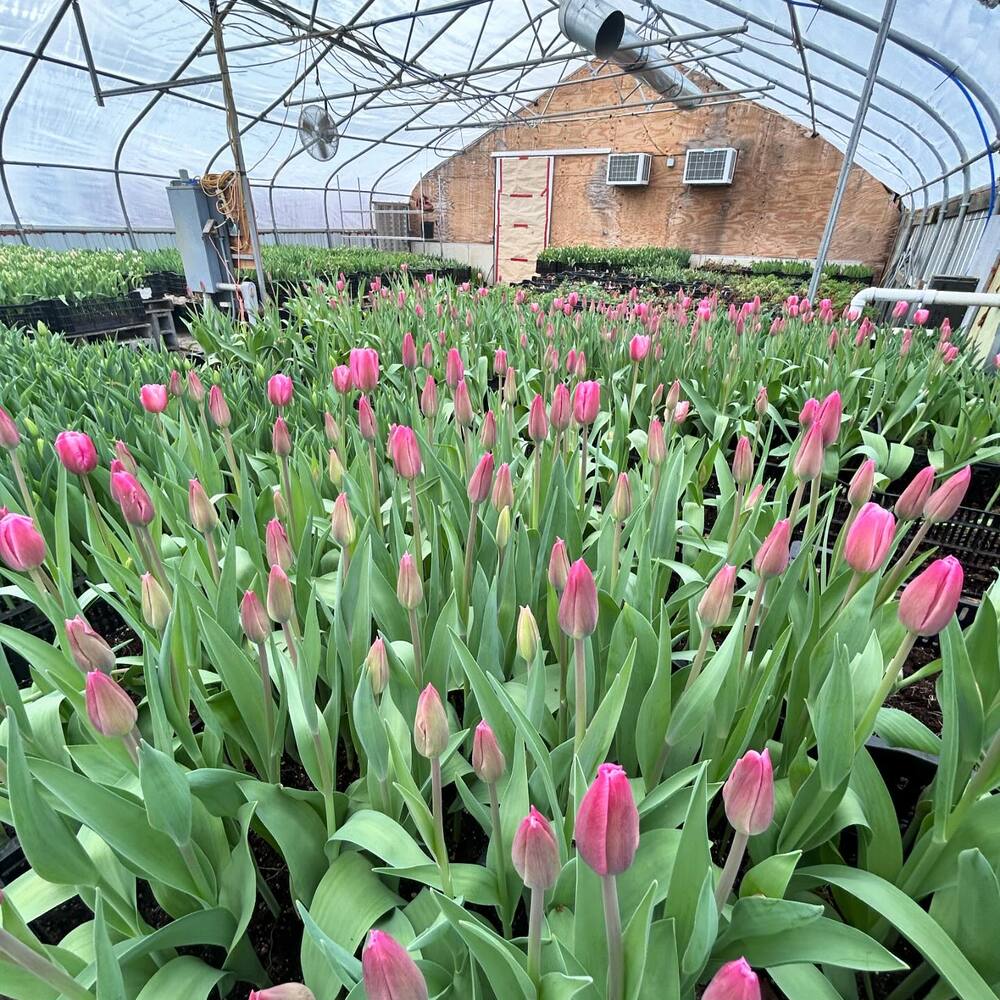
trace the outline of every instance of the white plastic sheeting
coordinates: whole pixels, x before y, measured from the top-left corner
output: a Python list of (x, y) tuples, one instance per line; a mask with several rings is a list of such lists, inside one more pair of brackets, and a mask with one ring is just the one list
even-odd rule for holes
[[(541, 93), (537, 88), (570, 76), (584, 61), (559, 59), (575, 49), (558, 31), (556, 0), (350, 0), (307, 0), (218, 0), (225, 16), (225, 32), (246, 156), (255, 185), (256, 210), (263, 226), (360, 228), (368, 214), (368, 195), (404, 198), (422, 173), (483, 133), (474, 122), (501, 119)], [(0, 175), (0, 223), (55, 227), (165, 227), (171, 223), (163, 186), (181, 168), (194, 173), (231, 166), (219, 83), (171, 91), (111, 97), (97, 107), (71, 0), (0, 0)], [(904, 194), (982, 152), (999, 137), (988, 95), (1000, 104), (1000, 11), (991, 0), (898, 0), (858, 161), (893, 190)], [(777, 82), (759, 102), (789, 116), (843, 149), (854, 115), (883, 0), (625, 0), (619, 5), (648, 38), (750, 22), (746, 34), (657, 50), (656, 58), (706, 56), (700, 67), (726, 88)], [(208, 0), (78, 0), (103, 90), (218, 72), (208, 21)], [(321, 163), (303, 152), (295, 127), (300, 108), (282, 102), (289, 93), (293, 99), (325, 95), (343, 134), (335, 159)], [(929, 202), (991, 183), (991, 158), (981, 155), (967, 170), (927, 186)], [(239, 46), (346, 25), (344, 34), (239, 50)], [(370, 22), (443, 6), (447, 11), (370, 26)], [(458, 79), (465, 70), (512, 65), (516, 68)], [(397, 84), (446, 74), (454, 79), (394, 89)], [(926, 195), (920, 190), (905, 201), (920, 208)], [(859, 24), (846, 15), (853, 13), (872, 22)], [(803, 49), (793, 43), (797, 28)]]

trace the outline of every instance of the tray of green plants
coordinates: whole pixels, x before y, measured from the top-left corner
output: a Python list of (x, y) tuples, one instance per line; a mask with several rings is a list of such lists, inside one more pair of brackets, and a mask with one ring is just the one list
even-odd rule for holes
[[(998, 584), (959, 622), (963, 561), (913, 547), (907, 531), (949, 521), (991, 447), (996, 390), (967, 346), (919, 328), (909, 338), (790, 300), (773, 322), (748, 301), (733, 317), (714, 300), (588, 305), (406, 277), (364, 303), (346, 289), (297, 297), (245, 327), (209, 307), (193, 323), (207, 358), (172, 371), (168, 356), (0, 332), (0, 569), (6, 590), (48, 618), (54, 640), (0, 623), (0, 820), (14, 832), (29, 868), (4, 887), (0, 907), (0, 984), (13, 1000), (122, 998), (428, 1000), (433, 997), (719, 1000), (922, 997), (994, 1000), (999, 973), (989, 916), (1000, 911)], [(908, 711), (907, 693), (937, 681), (937, 726)], [(118, 613), (130, 634), (104, 635), (103, 605)], [(28, 685), (17, 688), (6, 654), (28, 663)], [(928, 448), (929, 472), (910, 467), (916, 443)], [(920, 643), (937, 635), (941, 654), (920, 661)], [(873, 492), (899, 480), (892, 510)], [(848, 485), (837, 472), (860, 457)]]
[(692, 251), (680, 248), (648, 246), (630, 248), (581, 246), (551, 247), (543, 249), (538, 258), (538, 266), (541, 273), (578, 269), (643, 273), (650, 269), (667, 268), (686, 268), (689, 263)]

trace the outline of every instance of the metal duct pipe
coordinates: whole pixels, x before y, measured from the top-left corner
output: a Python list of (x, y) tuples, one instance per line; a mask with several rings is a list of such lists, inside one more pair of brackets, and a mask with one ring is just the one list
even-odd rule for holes
[(611, 61), (680, 108), (693, 108), (705, 93), (674, 67), (658, 65), (654, 68), (647, 68), (657, 60), (651, 47), (638, 35), (627, 27), (624, 12), (601, 0), (561, 0), (558, 19), (560, 29), (565, 36), (600, 59)]

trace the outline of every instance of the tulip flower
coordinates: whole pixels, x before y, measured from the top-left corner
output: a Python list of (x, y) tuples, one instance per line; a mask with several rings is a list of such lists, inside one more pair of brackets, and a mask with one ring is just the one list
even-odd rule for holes
[(59, 460), (70, 473), (81, 476), (87, 475), (97, 467), (98, 461), (97, 451), (93, 441), (86, 433), (74, 431), (62, 431), (56, 437), (54, 446)]
[(873, 493), (876, 464), (873, 459), (867, 459), (859, 467), (852, 478), (848, 491), (848, 499), (852, 508), (860, 508), (869, 501)]
[(598, 601), (596, 587), (592, 573), (584, 560), (580, 559), (570, 567), (565, 586), (560, 599), (558, 619), (562, 631), (574, 641), (574, 676), (576, 705), (575, 718), (574, 747), (578, 751), (584, 737), (587, 723), (586, 654), (584, 640), (595, 631), (598, 619)]
[(183, 396), (184, 392), (184, 386), (181, 380), (180, 373), (174, 368), (169, 375), (168, 384), (169, 391), (172, 396), (179, 397)]
[(20, 434), (16, 424), (4, 408), (0, 406), (0, 446), (7, 450), (12, 451), (16, 448), (20, 442)]
[(388, 934), (379, 930), (371, 930), (362, 952), (362, 974), (366, 1000), (428, 1000), (428, 989), (423, 976), (416, 964), (405, 949)]
[(497, 433), (496, 418), (492, 409), (487, 411), (483, 420), (480, 435), (480, 442), (482, 446), (488, 450), (492, 450), (496, 446)]
[(286, 459), (291, 454), (292, 446), (289, 429), (286, 422), (283, 417), (279, 416), (275, 420), (272, 431), (272, 449), (275, 455), (281, 459)]
[(791, 529), (789, 520), (785, 519), (777, 522), (758, 550), (754, 560), (754, 568), (756, 573), (765, 580), (781, 575), (788, 566)]
[(278, 565), (286, 572), (290, 569), (294, 559), (294, 554), (288, 539), (285, 529), (280, 520), (275, 518), (268, 522), (265, 532), (265, 549), (268, 565)]
[(774, 778), (769, 752), (766, 748), (762, 753), (750, 750), (737, 762), (723, 787), (723, 798), (727, 819), (736, 832), (714, 895), (720, 912), (730, 894), (745, 853), (749, 837), (764, 833), (772, 823), (774, 811)]
[(137, 763), (138, 745), (134, 732), (138, 717), (136, 706), (121, 686), (110, 675), (98, 670), (87, 673), (85, 689), (85, 700), (88, 717), (95, 730), (105, 737), (122, 739), (133, 761)]
[(379, 356), (377, 351), (371, 348), (355, 348), (350, 351), (349, 358), (349, 368), (353, 386), (365, 394), (371, 392), (377, 384), (379, 377)]
[(418, 685), (422, 683), (422, 668), (423, 662), (419, 626), (415, 610), (423, 603), (423, 588), (420, 574), (413, 557), (410, 553), (404, 553), (400, 560), (397, 581), (397, 598), (401, 606), (407, 611), (414, 655), (414, 663), (415, 679)]
[(136, 477), (125, 471), (117, 471), (111, 475), (111, 485), (113, 494), (117, 499), (126, 522), (136, 527), (146, 527), (153, 519), (155, 513), (149, 496)]
[(488, 452), (481, 457), (469, 480), (467, 491), (469, 499), (473, 505), (483, 504), (489, 496), (494, 472), (494, 459), (492, 453)]
[(510, 407), (516, 402), (517, 396), (516, 369), (510, 365), (506, 371), (504, 379), (503, 393), (504, 403), (506, 407)]
[(737, 569), (733, 565), (725, 564), (714, 576), (698, 604), (697, 611), (704, 630), (722, 627), (729, 618), (732, 608)]
[(652, 339), (648, 336), (637, 334), (632, 337), (629, 346), (630, 359), (635, 363), (641, 362), (647, 357)]
[(21, 572), (30, 572), (37, 569), (43, 564), (46, 556), (46, 549), (44, 539), (38, 531), (32, 518), (19, 514), (7, 512), (0, 520), (0, 558), (8, 568)]
[(892, 318), (897, 320), (905, 317), (908, 313), (910, 308), (910, 304), (903, 300), (898, 300), (894, 306), (892, 312)]
[(589, 425), (595, 421), (600, 409), (600, 394), (601, 388), (599, 383), (594, 381), (580, 382), (576, 387), (573, 397), (573, 417), (581, 427)]
[(197, 373), (193, 369), (188, 371), (186, 378), (188, 395), (195, 403), (200, 405), (203, 401), (205, 397), (205, 387)]
[(540, 394), (536, 394), (532, 402), (529, 413), (528, 432), (530, 439), (537, 445), (548, 438), (548, 419), (543, 398)]
[(350, 367), (347, 365), (338, 365), (333, 370), (331, 378), (333, 387), (336, 392), (341, 395), (345, 395), (350, 392), (355, 388)]
[(681, 386), (679, 380), (675, 379), (672, 383), (667, 393), (665, 401), (665, 411), (668, 417), (672, 418), (680, 399)]
[(895, 519), (892, 514), (875, 503), (869, 502), (862, 507), (847, 534), (844, 549), (845, 561), (858, 574), (867, 574), (877, 571), (884, 563), (895, 536)]
[(390, 676), (388, 657), (383, 637), (379, 636), (373, 642), (365, 659), (365, 666), (374, 695), (377, 699), (388, 685)]
[(417, 366), (417, 357), (415, 341), (411, 332), (407, 331), (403, 336), (401, 352), (401, 358), (404, 368), (412, 372)]
[(231, 413), (221, 388), (217, 385), (213, 385), (209, 392), (209, 413), (212, 420), (216, 427), (220, 428), (228, 428), (231, 422)]
[(915, 325), (921, 327), (925, 325), (929, 318), (930, 314), (928, 309), (922, 307), (915, 310), (913, 316), (913, 321)]
[(422, 414), (431, 421), (438, 411), (438, 400), (437, 387), (435, 381), (431, 375), (428, 375), (426, 379), (421, 393), (420, 404)]
[(748, 437), (744, 435), (738, 439), (732, 463), (732, 473), (735, 481), (739, 486), (745, 487), (753, 477), (754, 466), (752, 448)]
[(689, 415), (691, 402), (687, 400), (681, 400), (674, 409), (672, 419), (674, 424), (679, 425), (683, 423)]
[(620, 913), (616, 877), (630, 867), (635, 857), (639, 841), (639, 817), (629, 780), (623, 768), (614, 763), (603, 763), (598, 769), (597, 776), (584, 795), (576, 815), (574, 837), (580, 858), (601, 877), (608, 950), (608, 975), (606, 995), (609, 1000), (622, 1000), (624, 985), (624, 969)]
[(459, 383), (464, 377), (464, 365), (460, 352), (455, 348), (451, 348), (446, 357), (446, 384), (454, 393)]
[(437, 690), (432, 684), (428, 684), (419, 695), (414, 722), (414, 742), (417, 753), (430, 760), (432, 784), (432, 812), (435, 824), (435, 848), (444, 891), (446, 895), (451, 895), (450, 873), (443, 827), (441, 756), (447, 748), (450, 735), (450, 728), (446, 711)]
[(481, 781), (488, 785), (495, 785), (506, 772), (506, 763), (505, 758), (497, 742), (494, 732), (487, 722), (483, 719), (477, 726), (474, 732), (472, 756), (472, 763), (473, 769)]
[(162, 384), (146, 384), (140, 388), (140, 403), (146, 411), (153, 414), (161, 414), (166, 408), (169, 400), (167, 386)]
[(922, 515), (926, 503), (932, 492), (935, 473), (933, 467), (927, 466), (917, 473), (897, 500), (894, 509), (897, 516), (904, 521), (912, 520)]
[(549, 413), (549, 418), (552, 425), (558, 432), (566, 430), (569, 426), (572, 415), (572, 407), (568, 389), (565, 384), (560, 382), (555, 387)]
[(172, 609), (170, 600), (152, 573), (147, 572), (141, 576), (141, 608), (144, 622), (159, 635), (163, 634)]
[(834, 391), (825, 398), (820, 406), (816, 421), (822, 425), (823, 442), (825, 447), (829, 447), (838, 438), (842, 414), (842, 400), (839, 391)]
[(514, 496), (511, 473), (509, 464), (505, 462), (498, 467), (492, 489), (491, 496), (491, 503), (498, 513), (506, 507), (514, 507)]
[[(647, 458), (657, 471), (666, 457), (666, 447), (663, 427), (659, 419), (652, 417), (647, 433)], [(658, 475), (654, 472), (654, 478), (658, 483)]]
[(744, 957), (724, 965), (718, 970), (702, 995), (702, 1000), (761, 1000), (761, 992), (758, 978)]
[(64, 621), (70, 653), (77, 666), (85, 673), (99, 671), (110, 674), (116, 663), (115, 655), (108, 643), (89, 625), (83, 617), (79, 616)]
[(377, 437), (377, 422), (372, 408), (367, 396), (363, 395), (359, 398), (358, 413), (359, 428), (362, 438), (371, 445)]
[(286, 983), (250, 992), (248, 1000), (316, 1000), (315, 996), (309, 988), (299, 983)]
[(557, 537), (553, 544), (548, 565), (548, 580), (557, 593), (561, 594), (567, 585), (570, 567), (567, 551), (564, 540)]
[(793, 472), (796, 478), (801, 482), (813, 480), (820, 476), (823, 467), (825, 440), (822, 422), (818, 418), (810, 424), (803, 437), (793, 463)]
[(464, 436), (464, 431), (472, 422), (474, 413), (471, 399), (466, 381), (463, 377), (458, 382), (454, 391), (454, 410), (455, 418)]
[(527, 972), (532, 981), (538, 981), (540, 966), (542, 924), (544, 916), (544, 893), (555, 886), (560, 870), (559, 848), (550, 823), (535, 807), (531, 806), (528, 814), (518, 827), (513, 842), (511, 856), (514, 867), (524, 884), (531, 892), (531, 902), (529, 910), (528, 953)]
[(761, 386), (755, 399), (755, 413), (760, 420), (767, 414), (769, 405), (768, 393), (766, 387)]
[(929, 495), (923, 506), (923, 515), (928, 523), (939, 523), (944, 522), (952, 518), (959, 508), (964, 498), (971, 479), (971, 470), (970, 466), (966, 466), (951, 476), (939, 487)]
[(422, 470), (422, 458), (418, 440), (412, 428), (397, 424), (390, 433), (388, 450), (396, 472), (401, 477), (408, 480), (412, 480), (419, 476)]
[[(341, 559), (349, 559), (349, 549), (354, 543), (356, 535), (355, 526), (351, 510), (345, 493), (340, 493), (334, 502), (331, 518), (331, 535), (344, 551)], [(346, 574), (346, 562), (343, 570)]]
[(275, 563), (271, 567), (268, 578), (267, 599), (267, 612), (271, 619), (284, 627), (288, 625), (294, 614), (293, 596), (290, 582), (285, 572), (279, 564)]
[(271, 635), (270, 623), (260, 600), (255, 591), (247, 590), (244, 594), (240, 606), (240, 615), (241, 629), (248, 640), (258, 646), (264, 644)]
[(507, 351), (501, 348), (495, 351), (493, 362), (493, 372), (499, 379), (505, 376), (509, 366)]
[(799, 414), (799, 421), (800, 427), (804, 430), (809, 428), (819, 415), (820, 406), (819, 401), (814, 398), (808, 398), (804, 404)]

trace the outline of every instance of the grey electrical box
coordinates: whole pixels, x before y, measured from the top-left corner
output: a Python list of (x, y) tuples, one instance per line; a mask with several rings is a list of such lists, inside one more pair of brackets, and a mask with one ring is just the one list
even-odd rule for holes
[(216, 293), (219, 286), (233, 281), (229, 272), (230, 254), (227, 223), (215, 204), (215, 200), (203, 191), (198, 179), (189, 178), (184, 172), (167, 186), (167, 194), (176, 233), (176, 244), (182, 258), (187, 286), (194, 291)]

